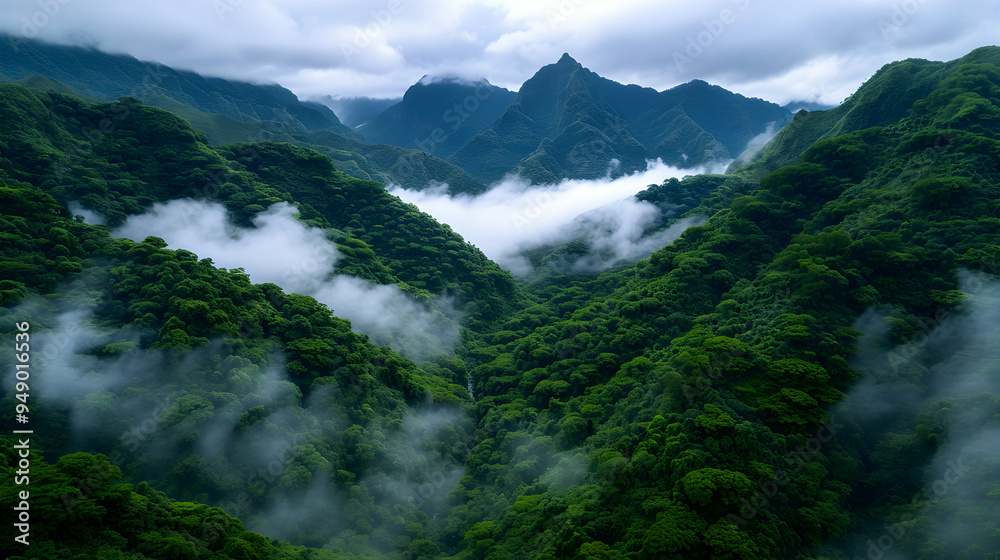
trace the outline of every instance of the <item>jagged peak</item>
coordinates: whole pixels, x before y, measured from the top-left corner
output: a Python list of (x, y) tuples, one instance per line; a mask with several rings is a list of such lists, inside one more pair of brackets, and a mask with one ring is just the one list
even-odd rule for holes
[(556, 63), (562, 65), (567, 64), (579, 65), (579, 63), (567, 53), (563, 53), (562, 57)]

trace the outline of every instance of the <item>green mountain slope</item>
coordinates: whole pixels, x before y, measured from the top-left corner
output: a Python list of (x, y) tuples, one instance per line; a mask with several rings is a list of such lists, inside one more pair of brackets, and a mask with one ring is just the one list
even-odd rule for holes
[[(821, 141), (806, 150), (799, 162), (763, 176), (757, 190), (724, 203), (705, 226), (695, 228), (633, 269), (602, 278), (612, 294), (591, 299), (577, 291), (525, 310), (492, 336), (474, 373), (479, 438), (466, 464), (473, 475), (460, 485), (468, 501), (453, 512), (452, 543), (463, 539), (476, 558), (510, 558), (529, 550), (537, 558), (727, 558), (854, 557), (904, 514), (921, 529), (896, 531), (893, 542), (909, 553), (937, 559), (998, 549), (994, 519), (999, 509), (988, 493), (1000, 483), (996, 445), (968, 446), (969, 478), (946, 506), (929, 506), (920, 489), (942, 474), (923, 472), (950, 443), (990, 437), (996, 431), (998, 384), (981, 385), (985, 394), (954, 392), (938, 403), (929, 374), (944, 356), (923, 354), (902, 370), (882, 360), (873, 371), (852, 360), (860, 332), (854, 322), (871, 306), (884, 310), (891, 335), (879, 352), (909, 352), (922, 324), (945, 313), (962, 316), (975, 309), (959, 305), (960, 267), (997, 275), (1000, 252), (1000, 137), (1000, 67), (965, 63), (930, 92), (902, 120)], [(892, 422), (872, 423), (833, 409), (860, 379), (906, 394), (909, 386), (924, 396), (895, 411)], [(955, 339), (947, 355), (976, 355), (977, 347)], [(992, 353), (971, 371), (995, 378)], [(931, 163), (920, 159), (943, 136), (946, 146)], [(948, 532), (950, 515), (964, 518), (966, 533)], [(890, 407), (901, 398), (891, 392), (876, 406)], [(982, 326), (995, 345), (996, 323)], [(963, 415), (981, 420), (973, 429)]]
[(389, 144), (409, 148), (416, 147), (441, 158), (448, 158), (474, 136), (495, 122), (510, 105), (515, 96), (514, 92), (495, 86), (484, 80), (472, 83), (456, 78), (430, 79), (426, 77), (408, 89), (400, 102), (387, 109), (356, 130), (371, 142)]
[[(13, 560), (36, 558), (42, 559), (79, 557), (80, 553), (97, 559), (142, 558), (170, 560), (208, 557), (220, 559), (256, 558), (264, 560), (292, 560), (302, 558), (321, 560), (341, 560), (348, 557), (329, 551), (322, 551), (280, 543), (246, 530), (241, 522), (220, 509), (189, 502), (178, 502), (142, 483), (135, 485), (121, 483), (121, 469), (103, 456), (78, 453), (63, 456), (49, 465), (38, 450), (32, 449), (30, 456), (35, 484), (47, 490), (44, 494), (35, 494), (31, 512), (35, 519), (58, 520), (59, 525), (35, 522), (27, 537), (28, 546), (6, 539), (0, 548)], [(13, 447), (18, 442), (4, 435), (2, 450), (5, 473), (12, 476), (18, 457)], [(0, 492), (5, 502), (18, 503), (12, 486), (5, 485)], [(126, 556), (123, 550), (135, 554)]]
[(177, 70), (156, 63), (140, 61), (131, 56), (107, 54), (96, 50), (50, 44), (34, 40), (13, 39), (0, 40), (0, 71), (14, 81), (36, 75), (44, 75), (63, 83), (88, 96), (107, 101), (129, 96), (144, 99), (147, 95), (158, 94), (207, 113), (225, 115), (241, 121), (277, 121), (306, 130), (334, 129), (349, 132), (348, 128), (341, 124), (333, 112), (321, 104), (300, 102), (291, 91), (277, 85), (259, 85), (216, 78), (207, 78), (193, 72)]
[[(419, 190), (435, 184), (447, 183), (452, 193), (478, 194), (487, 190), (486, 185), (461, 168), (415, 148), (409, 149), (383, 144), (373, 144), (329, 131), (318, 131), (292, 136), (293, 141), (321, 152), (331, 158), (339, 169), (355, 177), (379, 182), (387, 185), (396, 184), (408, 189)], [(264, 139), (271, 138), (265, 134)], [(259, 138), (248, 138), (253, 141)]]
[[(407, 438), (439, 446), (442, 453), (460, 453), (460, 434), (415, 433), (407, 409), (431, 398), (454, 405), (465, 397), (465, 389), (438, 374), (463, 375), (458, 368), (423, 371), (385, 347), (376, 347), (312, 298), (284, 293), (274, 284), (252, 285), (243, 273), (221, 269), (185, 250), (165, 250), (163, 241), (151, 236), (141, 243), (111, 239), (106, 228), (78, 223), (44, 191), (1, 173), (3, 264), (4, 336), (14, 336), (14, 319), (28, 317), (29, 345), (37, 359), (32, 362), (30, 420), (32, 448), (59, 456), (82, 449), (103, 453), (107, 457), (63, 456), (54, 471), (34, 462), (31, 489), (37, 513), (36, 547), (25, 550), (8, 538), (1, 545), (7, 556), (27, 552), (27, 557), (44, 557), (59, 545), (96, 558), (101, 548), (138, 552), (147, 558), (187, 558), (184, 540), (227, 557), (246, 558), (246, 547), (270, 554), (266, 539), (244, 533), (239, 524), (220, 512), (191, 504), (169, 504), (141, 483), (134, 494), (120, 483), (119, 468), (134, 480), (147, 480), (178, 498), (220, 504), (256, 526), (317, 547), (346, 531), (369, 530), (374, 519), (395, 533), (423, 518), (418, 507), (356, 484), (388, 475), (407, 484), (420, 474), (399, 469), (423, 460), (442, 468), (455, 464), (449, 455), (429, 456), (401, 442)], [(347, 522), (318, 531), (305, 512), (284, 514), (300, 518), (299, 529), (283, 530), (265, 515), (284, 500), (300, 501), (306, 492), (322, 492), (331, 507), (344, 507), (350, 499), (362, 499), (358, 528)], [(15, 491), (14, 457), (5, 450), (3, 497)], [(206, 517), (222, 522), (224, 535), (200, 531)], [(2, 401), (12, 408), (17, 401), (13, 385)], [(395, 507), (398, 516), (390, 522), (381, 509)]]
[(494, 182), (513, 170), (537, 183), (553, 182), (561, 178), (599, 178), (610, 172), (614, 175), (645, 169), (647, 159), (662, 158), (665, 163), (686, 167), (728, 160), (739, 154), (752, 137), (765, 131), (769, 122), (781, 126), (791, 115), (779, 106), (757, 99), (749, 99), (697, 80), (663, 92), (632, 85), (627, 86), (605, 79), (584, 68), (567, 54), (555, 64), (544, 67), (523, 85), (513, 103), (496, 123), (472, 139), (449, 159), (485, 181)]
[[(86, 97), (67, 85), (46, 76), (39, 75), (35, 75), (20, 79), (17, 83), (26, 87), (70, 95), (87, 99)], [(98, 101), (100, 100), (91, 98), (90, 101)]]
[[(449, 294), (460, 298), (456, 303), (475, 321), (492, 321), (515, 308), (524, 297), (511, 278), (454, 232), (387, 193), (381, 185), (349, 177), (336, 170), (330, 160), (316, 152), (286, 144), (234, 145), (212, 150), (186, 122), (163, 111), (138, 104), (135, 100), (95, 105), (62, 94), (38, 93), (15, 85), (0, 85), (6, 127), (0, 153), (13, 177), (40, 185), (64, 204), (75, 201), (100, 215), (110, 226), (120, 225), (127, 216), (145, 211), (155, 202), (188, 197), (220, 200), (239, 223), (249, 225), (255, 215), (279, 200), (298, 203), (304, 219), (340, 232), (339, 247), (346, 256), (338, 269), (380, 283), (401, 283), (416, 294)], [(425, 239), (418, 247), (400, 246), (392, 239)]]
[(0, 42), (0, 73), (7, 81), (30, 80), (27, 84), (50, 90), (54, 82), (96, 100), (111, 101), (127, 96), (178, 114), (205, 133), (212, 144), (267, 140), (296, 143), (318, 149), (336, 161), (339, 169), (355, 177), (419, 190), (431, 183), (449, 182), (455, 192), (482, 192), (487, 187), (466, 172), (417, 150), (367, 143), (342, 124), (328, 107), (320, 103), (299, 101), (292, 92), (277, 85), (260, 85), (209, 77), (148, 62), (141, 62), (130, 56), (106, 54), (96, 50), (50, 44), (5, 36)]
[[(289, 144), (266, 143), (208, 148), (205, 138), (178, 117), (130, 99), (97, 105), (72, 96), (0, 84), (0, 170), (3, 244), (0, 250), (0, 294), (6, 324), (21, 314), (30, 315), (39, 348), (61, 348), (65, 363), (52, 354), (38, 365), (51, 377), (37, 385), (40, 402), (31, 406), (41, 448), (57, 456), (81, 450), (103, 453), (132, 480), (143, 480), (179, 499), (221, 505), (260, 531), (316, 547), (333, 542), (344, 551), (351, 536), (380, 527), (386, 538), (354, 550), (373, 559), (384, 549), (406, 550), (411, 544), (389, 537), (410, 530), (432, 535), (437, 526), (424, 511), (440, 511), (445, 497), (423, 498), (417, 490), (433, 472), (459, 473), (466, 438), (460, 412), (468, 398), (466, 366), (453, 354), (434, 356), (419, 366), (372, 342), (311, 297), (284, 293), (274, 284), (252, 285), (241, 270), (226, 271), (186, 250), (166, 250), (163, 240), (150, 236), (141, 243), (110, 239), (107, 227), (80, 223), (64, 207), (75, 200), (113, 226), (161, 201), (192, 197), (222, 201), (236, 222), (246, 225), (267, 206), (283, 201), (296, 205), (305, 224), (325, 229), (340, 251), (337, 272), (398, 286), (429, 307), (435, 294), (449, 298), (468, 328), (483, 331), (529, 301), (513, 279), (445, 226), (389, 195), (381, 185), (344, 176), (322, 154)], [(139, 514), (147, 529), (125, 528), (93, 514), (110, 501), (145, 500), (118, 486), (113, 497), (100, 492), (83, 496), (74, 526), (103, 538), (82, 540), (70, 535), (57, 543), (96, 554), (101, 547), (142, 552), (145, 557), (173, 557), (191, 528), (165, 526), (173, 515), (213, 516), (212, 510), (186, 503)], [(335, 524), (319, 523), (312, 509), (282, 514), (299, 519), (294, 529), (278, 521), (273, 512), (306, 496), (321, 497), (330, 514), (350, 507), (356, 514)], [(260, 548), (255, 557), (301, 557), (294, 547), (277, 553), (237, 527), (229, 539), (206, 547), (220, 557), (243, 557), (245, 547)], [(68, 429), (71, 418), (95, 423), (86, 429)], [(386, 491), (383, 480), (394, 480), (406, 490)], [(413, 333), (415, 341), (440, 333)], [(422, 240), (400, 246), (398, 239)]]
[[(867, 125), (811, 144), (793, 163), (754, 178), (750, 173), (694, 177), (649, 188), (638, 197), (667, 211), (711, 217), (637, 265), (589, 279), (555, 279), (531, 297), (447, 231), (370, 183), (343, 176), (320, 153), (281, 142), (214, 148), (178, 117), (128, 101), (101, 105), (14, 85), (0, 86), (0, 194), (0, 331), (13, 341), (17, 322), (29, 316), (41, 376), (32, 378), (31, 422), (49, 465), (39, 464), (38, 508), (68, 524), (55, 545), (81, 557), (174, 556), (491, 560), (522, 558), (589, 560), (847, 558), (894, 554), (936, 560), (992, 557), (998, 551), (1000, 388), (997, 378), (1000, 294), (1000, 48), (985, 48), (948, 65), (950, 71), (908, 106), (868, 104)], [(457, 353), (413, 363), (355, 333), (313, 298), (284, 293), (151, 237), (139, 243), (111, 238), (106, 228), (74, 221), (62, 204), (75, 199), (113, 223), (163, 200), (193, 195), (219, 199), (244, 224), (271, 202), (293, 202), (304, 220), (336, 238), (350, 273), (404, 282), (416, 296), (466, 289), (472, 319)], [(72, 477), (91, 481), (94, 468), (109, 478), (73, 499), (65, 519), (58, 503)], [(206, 539), (190, 532), (214, 519), (227, 528)], [(905, 60), (882, 69), (885, 76), (932, 64)], [(855, 93), (857, 99), (880, 99), (875, 79)], [(11, 412), (20, 401), (11, 383), (0, 405)], [(243, 528), (323, 551), (263, 541)], [(0, 488), (6, 498), (17, 488), (8, 472)], [(224, 506), (242, 525), (198, 503)], [(120, 517), (110, 504), (129, 504), (133, 518)], [(97, 136), (101, 119), (111, 119), (114, 129)], [(601, 100), (578, 96), (590, 112)], [(506, 304), (494, 315), (474, 307)]]
[(757, 176), (795, 162), (806, 149), (817, 141), (870, 127), (891, 124), (906, 116), (915, 102), (925, 97), (962, 65), (969, 63), (998, 64), (996, 48), (982, 47), (957, 60), (945, 63), (916, 59), (910, 59), (882, 67), (857, 92), (835, 108), (824, 111), (801, 112), (764, 147), (744, 170)]

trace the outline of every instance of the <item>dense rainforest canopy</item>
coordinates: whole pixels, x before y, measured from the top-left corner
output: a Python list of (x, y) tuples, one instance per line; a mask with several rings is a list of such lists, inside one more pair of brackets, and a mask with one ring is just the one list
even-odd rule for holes
[[(528, 558), (593, 560), (907, 557), (931, 560), (996, 558), (1000, 544), (1000, 219), (1000, 48), (982, 48), (951, 64), (907, 60), (886, 67), (836, 110), (799, 114), (753, 164), (724, 175), (696, 176), (652, 186), (636, 198), (685, 214), (711, 217), (647, 259), (597, 275), (552, 276), (531, 285), (516, 280), (446, 226), (388, 194), (380, 184), (345, 176), (327, 156), (303, 146), (270, 141), (209, 146), (206, 135), (178, 116), (127, 97), (107, 103), (11, 84), (0, 84), (0, 338), (13, 343), (19, 322), (31, 323), (31, 547), (5, 537), (0, 546), (9, 558), (154, 558), (466, 560)], [(113, 229), (161, 202), (190, 198), (217, 201), (244, 228), (274, 203), (292, 204), (303, 224), (323, 230), (340, 255), (337, 272), (398, 288), (429, 309), (454, 301), (462, 336), (452, 350), (406, 359), (403, 349), (377, 345), (313, 297), (291, 293), (151, 236), (139, 242), (113, 237)], [(5, 434), (2, 503), (17, 504), (17, 442)], [(5, 352), (3, 410), (14, 411), (24, 391), (13, 383), (13, 353)], [(76, 217), (69, 207), (100, 217), (104, 226)]]

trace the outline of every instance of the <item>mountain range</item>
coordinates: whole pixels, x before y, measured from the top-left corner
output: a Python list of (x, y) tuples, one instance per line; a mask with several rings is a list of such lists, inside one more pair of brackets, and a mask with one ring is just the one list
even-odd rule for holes
[(430, 154), (446, 159), (460, 149), (474, 136), (494, 123), (510, 105), (515, 96), (514, 92), (494, 86), (487, 81), (471, 82), (453, 77), (431, 79), (426, 76), (407, 90), (400, 102), (390, 107), (356, 130), (371, 142), (418, 148)]
[(475, 136), (448, 159), (486, 182), (496, 181), (507, 173), (516, 172), (536, 183), (551, 183), (563, 178), (595, 178), (610, 174), (614, 176), (646, 168), (646, 160), (660, 158), (666, 163), (680, 167), (692, 167), (730, 161), (739, 155), (753, 137), (790, 120), (790, 113), (776, 104), (757, 99), (749, 99), (697, 80), (661, 92), (633, 85), (626, 86), (598, 76), (565, 54), (557, 63), (544, 67), (523, 85), (513, 102), (496, 123)]
[[(753, 137), (780, 127), (792, 117), (788, 110), (758, 99), (749, 99), (698, 80), (662, 92), (607, 80), (581, 66), (567, 54), (556, 63), (542, 68), (515, 93), (491, 84), (449, 77), (425, 77), (412, 86), (399, 101), (366, 99), (336, 100), (330, 97), (304, 102), (280, 85), (261, 85), (204, 76), (123, 55), (109, 55), (93, 49), (54, 45), (7, 36), (0, 43), (0, 79), (60, 89), (105, 102), (128, 95), (180, 115), (207, 134), (214, 144), (256, 140), (288, 141), (317, 149), (332, 158), (346, 174), (414, 189), (445, 182), (453, 193), (479, 193), (512, 172), (534, 183), (554, 183), (565, 178), (585, 179), (619, 175), (645, 169), (647, 160), (658, 159), (681, 168), (722, 163), (737, 158)], [(351, 126), (344, 126), (331, 107), (352, 115)]]
[[(310, 105), (288, 110), (280, 140), (216, 142), (194, 122), (225, 124), (215, 135), (263, 123), (220, 113), (204, 83), (205, 102), (178, 75), (167, 111), (130, 96), (113, 100), (93, 84), (134, 82), (94, 51), (49, 46), (71, 68), (59, 77), (13, 71), (19, 64), (3, 57), (0, 101), (0, 336), (31, 356), (1, 352), (6, 418), (18, 410), (32, 434), (0, 434), (0, 499), (31, 519), (8, 525), (0, 547), (7, 558), (346, 560), (612, 560), (914, 557), (929, 560), (995, 560), (1000, 554), (1000, 122), (1000, 47), (982, 47), (953, 62), (908, 60), (887, 64), (836, 109), (800, 112), (756, 154), (720, 173), (667, 179), (636, 194), (633, 201), (661, 211), (646, 240), (683, 218), (702, 218), (675, 240), (617, 268), (569, 274), (559, 265), (534, 283), (516, 279), (446, 225), (339, 166), (369, 154), (403, 154), (442, 174), (455, 166), (420, 150), (370, 144)], [(691, 165), (730, 159), (788, 111), (696, 81), (662, 92), (605, 81), (566, 56), (528, 81), (498, 117), (450, 156), (480, 178), (518, 171), (531, 181), (634, 169), (650, 154)], [(276, 90), (222, 84), (216, 93), (265, 114), (288, 98)], [(572, 240), (536, 259), (562, 265), (588, 250)], [(405, 127), (438, 126), (397, 109)], [(583, 215), (579, 230), (597, 223)]]
[(109, 54), (90, 48), (62, 46), (0, 34), (0, 81), (45, 80), (50, 85), (55, 82), (92, 99), (108, 101), (127, 96), (178, 114), (191, 122), (215, 144), (264, 140), (291, 142), (317, 149), (336, 161), (339, 169), (355, 177), (419, 189), (431, 182), (448, 183), (459, 191), (482, 192), (486, 186), (461, 169), (414, 149), (407, 150), (383, 144), (371, 144), (355, 134), (324, 104), (311, 101), (301, 101), (290, 91), (276, 84), (258, 84), (200, 76), (196, 73), (169, 68), (157, 63), (140, 61), (131, 56)]
[(455, 78), (423, 79), (409, 89), (402, 99), (356, 130), (368, 140), (406, 147), (416, 147), (458, 165), (488, 185), (513, 172), (536, 184), (552, 184), (564, 179), (593, 179), (608, 175), (615, 177), (647, 168), (647, 160), (659, 159), (678, 168), (725, 164), (740, 155), (753, 137), (778, 129), (793, 117), (788, 109), (762, 100), (746, 98), (698, 79), (662, 92), (633, 85), (623, 85), (596, 75), (565, 54), (557, 63), (543, 67), (515, 93), (482, 81), (477, 83)]

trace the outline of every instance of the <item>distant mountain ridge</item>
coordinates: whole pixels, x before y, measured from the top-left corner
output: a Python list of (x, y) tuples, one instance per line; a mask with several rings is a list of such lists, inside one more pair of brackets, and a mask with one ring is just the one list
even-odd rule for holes
[(125, 54), (109, 54), (93, 49), (58, 45), (41, 42), (10, 39), (0, 41), (0, 72), (13, 82), (35, 75), (43, 75), (63, 83), (85, 95), (107, 101), (125, 97), (135, 97), (144, 101), (158, 94), (165, 95), (204, 112), (225, 115), (241, 121), (276, 121), (306, 131), (331, 129), (350, 134), (350, 129), (342, 124), (332, 110), (320, 103), (302, 102), (289, 90), (277, 84), (262, 85), (203, 76), (194, 72), (174, 69), (154, 62), (144, 62)]
[(143, 62), (127, 55), (108, 54), (91, 48), (58, 45), (0, 34), (0, 81), (18, 82), (37, 89), (75, 93), (94, 100), (110, 101), (123, 97), (131, 97), (181, 116), (205, 133), (212, 144), (268, 140), (294, 143), (311, 147), (333, 159), (337, 168), (354, 177), (399, 185), (412, 189), (422, 189), (431, 184), (448, 183), (455, 192), (483, 192), (487, 187), (460, 168), (418, 150), (369, 143), (339, 121), (335, 113), (323, 103), (299, 100), (292, 91), (278, 85), (262, 85), (203, 76), (193, 72), (175, 70), (157, 63)]
[[(634, 196), (661, 211), (656, 228), (681, 215), (709, 218), (637, 263), (584, 279), (560, 275), (567, 265), (597, 249), (575, 240), (526, 255), (552, 273), (529, 286), (517, 281), (459, 235), (375, 184), (345, 176), (322, 154), (281, 141), (211, 147), (184, 118), (130, 100), (96, 104), (62, 92), (67, 86), (44, 76), (0, 87), (0, 327), (6, 341), (31, 330), (31, 395), (17, 387), (0, 398), (8, 410), (30, 400), (34, 443), (25, 459), (11, 436), (0, 436), (0, 456), (12, 473), (18, 460), (31, 460), (32, 548), (0, 543), (7, 558), (342, 560), (609, 560), (917, 557), (927, 560), (996, 560), (1000, 546), (1000, 377), (1000, 47), (983, 47), (954, 62), (907, 60), (886, 65), (835, 110), (799, 112), (752, 164), (731, 174), (671, 178)], [(108, 228), (76, 220), (66, 206), (75, 200), (113, 226), (166, 201), (190, 197), (214, 199), (245, 227), (277, 205), (297, 206), (302, 225), (319, 229), (339, 253), (335, 273), (395, 286), (425, 308), (462, 322), (460, 347), (413, 362), (363, 335), (316, 298), (252, 282), (245, 268), (228, 268), (152, 235), (140, 241), (112, 238)], [(601, 119), (629, 122), (598, 95), (567, 83), (582, 130)], [(372, 145), (373, 154), (415, 153), (442, 166), (445, 162), (417, 150)], [(14, 476), (0, 477), (0, 495), (25, 492)], [(350, 138), (325, 129), (308, 134), (334, 144)], [(0, 351), (0, 368), (12, 371), (22, 356)], [(115, 131), (92, 141), (102, 117), (114, 121)], [(528, 103), (520, 118), (550, 122)], [(416, 343), (436, 330), (415, 327)]]
[(494, 85), (485, 80), (473, 82), (454, 77), (430, 78), (426, 76), (407, 90), (400, 102), (390, 107), (367, 123), (356, 130), (368, 140), (375, 143), (385, 143), (407, 148), (415, 147), (438, 157), (446, 158), (456, 152), (469, 140), (498, 119), (514, 100), (516, 93)]
[(779, 127), (792, 118), (790, 112), (773, 103), (745, 97), (697, 80), (661, 92), (634, 85), (624, 85), (604, 78), (585, 68), (565, 53), (557, 63), (545, 66), (524, 84), (510, 106), (494, 125), (482, 131), (448, 159), (485, 182), (493, 182), (514, 171), (536, 183), (555, 182), (562, 178), (596, 178), (609, 174), (616, 175), (646, 168), (646, 160), (660, 158), (666, 163), (683, 167), (692, 167), (736, 158), (752, 137), (765, 131), (769, 123)]
[[(556, 63), (543, 67), (515, 93), (482, 80), (475, 82), (453, 78), (425, 78), (410, 88), (399, 102), (380, 112), (376, 111), (392, 100), (322, 98), (303, 102), (281, 85), (261, 85), (204, 76), (123, 55), (106, 54), (91, 48), (64, 46), (0, 35), (0, 80), (17, 82), (42, 89), (71, 91), (96, 100), (112, 100), (128, 96), (181, 115), (205, 133), (212, 144), (265, 140), (285, 141), (313, 147), (332, 158), (341, 170), (356, 177), (417, 189), (446, 182), (452, 193), (479, 193), (509, 173), (516, 173), (535, 183), (554, 183), (564, 178), (597, 178), (645, 169), (647, 160), (660, 158), (667, 164), (688, 168), (731, 160), (770, 125), (778, 128), (792, 118), (789, 110), (759, 99), (750, 99), (698, 80), (661, 92), (634, 85), (623, 85), (597, 75), (566, 54)], [(330, 106), (338, 105), (352, 114), (351, 125), (366, 120), (356, 131), (342, 123)]]

